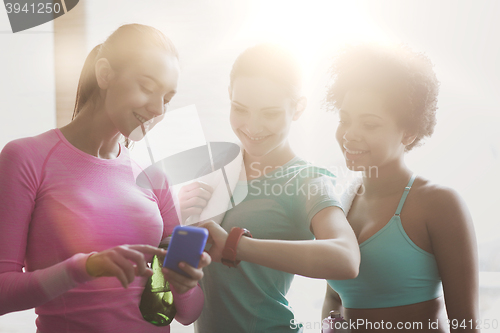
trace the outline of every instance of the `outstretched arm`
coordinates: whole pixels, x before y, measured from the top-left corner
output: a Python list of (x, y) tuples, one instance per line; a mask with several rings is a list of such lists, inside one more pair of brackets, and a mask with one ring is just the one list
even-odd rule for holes
[(0, 262), (0, 309), (0, 315), (11, 312), (23, 310), (39, 306), (57, 297), (81, 284), (92, 280), (96, 277), (107, 276), (115, 276), (125, 288), (138, 276), (148, 276), (153, 273), (146, 265), (145, 255), (165, 255), (164, 250), (147, 245), (123, 245), (97, 253), (84, 254), (82, 253), (76, 254), (64, 261), (49, 267), (31, 272), (22, 272), (22, 264), (16, 263)]
[[(237, 259), (246, 261), (290, 273), (314, 278), (335, 279), (339, 280), (355, 278), (358, 274), (360, 259), (359, 248), (354, 234), (348, 223), (342, 210), (337, 207), (327, 207), (315, 214), (311, 221), (311, 228), (317, 240), (292, 241), (255, 239), (242, 237), (237, 247)], [(213, 260), (219, 263), (228, 233), (214, 222), (208, 222), (201, 225), (209, 230), (212, 246), (209, 252)]]

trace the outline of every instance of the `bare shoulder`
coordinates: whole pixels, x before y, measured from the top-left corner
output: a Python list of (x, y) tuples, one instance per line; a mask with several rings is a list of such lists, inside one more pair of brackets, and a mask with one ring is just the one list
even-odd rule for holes
[(418, 177), (412, 189), (415, 193), (415, 199), (427, 210), (432, 214), (437, 213), (439, 211), (451, 209), (455, 210), (465, 205), (463, 200), (456, 190), (449, 187), (437, 184), (423, 177)]
[[(459, 227), (466, 228), (472, 221), (466, 204), (458, 192), (452, 188), (434, 183), (426, 178), (418, 177), (415, 183), (415, 200), (418, 203), (429, 230), (444, 229), (448, 230)], [(414, 190), (412, 186), (412, 191)]]

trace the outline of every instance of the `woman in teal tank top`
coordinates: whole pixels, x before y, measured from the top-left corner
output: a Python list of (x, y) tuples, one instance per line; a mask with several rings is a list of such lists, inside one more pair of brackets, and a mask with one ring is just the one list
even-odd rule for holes
[(473, 222), (465, 204), (456, 192), (449, 188), (437, 185), (412, 173), (404, 163), (404, 154), (420, 144), (423, 138), (431, 136), (436, 122), (438, 83), (430, 61), (427, 57), (404, 46), (384, 47), (377, 45), (360, 45), (347, 48), (336, 58), (332, 70), (333, 80), (328, 89), (327, 102), (332, 109), (338, 110), (340, 118), (336, 136), (349, 170), (362, 172), (363, 177), (346, 191), (344, 207), (349, 222), (357, 237), (361, 254), (360, 274), (354, 279), (341, 281), (329, 280), (323, 308), (323, 318), (330, 310), (339, 309), (349, 321), (358, 323), (352, 327), (354, 331), (377, 332), (400, 330), (411, 332), (450, 332), (448, 321), (451, 321), (451, 331), (478, 332), (478, 274), (477, 251)]
[[(239, 182), (233, 192), (236, 203), (246, 187), (249, 192), (240, 203), (226, 213), (220, 226), (213, 222), (201, 225), (208, 228), (214, 244), (210, 250), (213, 263), (204, 270), (205, 275), (201, 282), (205, 297), (205, 305), (201, 315), (195, 324), (196, 332), (203, 333), (258, 333), (301, 332), (301, 327), (295, 321), (293, 312), (285, 297), (295, 274), (318, 278), (349, 279), (357, 275), (359, 264), (359, 251), (354, 234), (345, 217), (334, 189), (335, 176), (326, 170), (314, 166), (295, 155), (288, 141), (288, 134), (293, 122), (299, 119), (306, 106), (306, 99), (300, 95), (301, 77), (296, 63), (288, 52), (274, 45), (260, 44), (245, 50), (235, 61), (230, 75), (229, 98), (231, 103), (230, 123), (243, 148), (243, 159), (247, 180)], [(179, 196), (184, 218), (191, 214), (199, 214), (210, 198), (210, 190), (205, 184), (196, 183), (183, 189)], [(222, 249), (225, 245), (228, 234), (234, 228), (246, 228), (253, 234), (253, 238), (242, 237), (235, 248), (236, 259), (243, 260), (237, 267), (227, 267), (220, 263)], [(336, 265), (331, 265), (330, 258), (336, 258)]]

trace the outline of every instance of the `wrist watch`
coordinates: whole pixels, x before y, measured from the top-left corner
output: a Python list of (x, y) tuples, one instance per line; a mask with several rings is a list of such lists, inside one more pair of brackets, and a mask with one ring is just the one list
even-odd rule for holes
[(252, 237), (250, 231), (244, 228), (233, 227), (230, 232), (227, 238), (222, 254), (221, 262), (225, 265), (229, 267), (235, 267), (239, 264), (240, 260), (236, 260), (236, 252), (237, 246), (242, 236)]

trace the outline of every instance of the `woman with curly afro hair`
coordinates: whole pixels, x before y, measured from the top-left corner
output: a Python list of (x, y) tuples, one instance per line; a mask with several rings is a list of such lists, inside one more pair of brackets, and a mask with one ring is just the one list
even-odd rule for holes
[(328, 108), (339, 112), (340, 121), (335, 135), (350, 170), (363, 172), (363, 177), (349, 188), (344, 195), (344, 206), (347, 218), (357, 237), (361, 254), (360, 274), (355, 279), (338, 281), (329, 280), (323, 308), (323, 318), (332, 310), (340, 310), (345, 318), (357, 323), (354, 330), (366, 332), (380, 332), (398, 330), (421, 332), (439, 332), (460, 331), (475, 332), (478, 318), (478, 271), (476, 242), (472, 219), (464, 202), (454, 190), (441, 186), (413, 173), (404, 163), (404, 154), (422, 143), (422, 139), (432, 135), (436, 121), (437, 99), (439, 84), (430, 61), (425, 55), (413, 51), (404, 45), (388, 46), (365, 44), (345, 48), (335, 59), (331, 71), (331, 79), (326, 98)]

